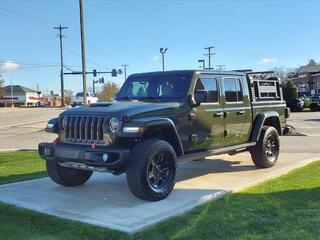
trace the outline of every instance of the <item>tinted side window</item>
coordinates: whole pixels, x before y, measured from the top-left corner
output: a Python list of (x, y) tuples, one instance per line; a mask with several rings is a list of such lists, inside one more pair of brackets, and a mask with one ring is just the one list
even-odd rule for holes
[(205, 102), (218, 102), (219, 96), (218, 92), (217, 79), (207, 78), (201, 78), (203, 79), (198, 79), (195, 87), (195, 91), (205, 91), (207, 95), (207, 101)]
[(231, 78), (224, 78), (224, 82), (225, 96), (226, 102), (236, 102), (243, 101), (243, 95), (241, 83), (239, 79)]

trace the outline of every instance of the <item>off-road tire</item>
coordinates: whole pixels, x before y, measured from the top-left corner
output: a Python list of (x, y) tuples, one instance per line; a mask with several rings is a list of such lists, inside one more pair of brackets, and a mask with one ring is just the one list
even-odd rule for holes
[[(280, 148), (279, 135), (277, 131), (274, 127), (268, 126), (264, 126), (261, 131), (261, 133), (258, 141), (255, 146), (250, 149), (250, 154), (251, 152), (252, 159), (255, 165), (260, 168), (269, 168), (275, 165), (278, 159)], [(270, 147), (268, 144), (270, 145), (270, 137), (274, 142), (275, 146), (271, 149), (274, 149), (274, 156), (270, 158), (270, 154), (269, 152), (269, 157), (267, 152)]]
[[(126, 175), (128, 184), (131, 191), (137, 198), (148, 201), (158, 201), (163, 199), (167, 197), (172, 191), (175, 184), (176, 166), (176, 154), (172, 146), (167, 142), (163, 140), (157, 139), (147, 139), (137, 144), (131, 151), (128, 163), (126, 170)], [(160, 154), (164, 154), (166, 163), (168, 163), (168, 170), (169, 168), (166, 184), (159, 189), (155, 189), (150, 182), (149, 177), (149, 167), (153, 159)]]
[(54, 161), (47, 160), (46, 162), (46, 166), (49, 177), (55, 182), (63, 186), (78, 186), (83, 184), (91, 177), (92, 173), (92, 171), (90, 171), (78, 169), (67, 168), (59, 165), (59, 164)]

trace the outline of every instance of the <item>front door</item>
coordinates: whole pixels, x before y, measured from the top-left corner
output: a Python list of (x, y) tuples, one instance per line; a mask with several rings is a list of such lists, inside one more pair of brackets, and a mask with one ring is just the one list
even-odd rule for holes
[(252, 115), (251, 110), (249, 96), (247, 89), (246, 81), (243, 77), (239, 76), (235, 77), (233, 76), (231, 77), (227, 76), (222, 78), (223, 92), (223, 97), (222, 97), (224, 112), (225, 124), (224, 137), (226, 146), (240, 144), (248, 141), (250, 133), (251, 113)]
[(213, 148), (218, 148), (224, 145), (223, 137), (224, 139), (224, 127), (223, 104), (221, 98), (219, 79), (219, 76), (204, 76), (197, 79), (194, 91), (200, 93), (202, 97), (200, 105), (194, 108), (191, 113), (191, 133), (190, 137), (192, 142), (192, 146), (190, 150), (201, 150)]

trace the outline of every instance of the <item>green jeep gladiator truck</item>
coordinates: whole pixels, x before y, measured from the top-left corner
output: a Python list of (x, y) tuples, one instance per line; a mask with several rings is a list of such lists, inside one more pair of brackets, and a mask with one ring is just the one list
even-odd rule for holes
[(254, 163), (257, 167), (266, 168), (274, 166), (277, 161), (280, 147), (279, 136), (283, 133), (289, 113), (283, 100), (281, 82), (269, 72), (235, 71), (210, 71), (182, 70), (134, 74), (128, 77), (113, 102), (97, 103), (67, 110), (48, 122), (46, 131), (58, 134), (58, 138), (51, 143), (40, 143), (38, 149), (40, 156), (45, 159), (48, 174), (53, 181), (64, 186), (76, 186), (85, 183), (95, 171), (110, 172), (116, 175), (126, 173), (127, 181), (130, 189), (135, 196), (143, 200), (156, 201), (166, 198), (174, 188), (177, 163), (183, 161), (199, 160), (209, 156), (228, 153), (232, 155), (245, 151), (250, 151)]

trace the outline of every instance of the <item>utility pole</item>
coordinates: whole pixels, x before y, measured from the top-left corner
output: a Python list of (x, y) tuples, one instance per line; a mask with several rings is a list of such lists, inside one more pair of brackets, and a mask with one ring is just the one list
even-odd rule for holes
[(211, 68), (211, 56), (215, 54), (216, 53), (211, 52), (213, 51), (211, 50), (215, 48), (215, 46), (209, 46), (211, 47), (207, 47), (203, 49), (208, 50), (208, 53), (203, 55), (208, 56), (208, 66), (209, 64), (208, 69), (210, 70), (215, 68)]
[(205, 70), (205, 60), (203, 59), (198, 60), (199, 63), (202, 63), (202, 69)]
[(130, 65), (128, 64), (124, 64), (122, 65), (124, 68), (124, 78), (126, 81), (127, 77), (127, 67)]
[(160, 48), (160, 52), (162, 55), (162, 70), (165, 71), (165, 65), (164, 58), (164, 54), (167, 52), (168, 48)]
[(13, 90), (12, 79), (10, 79), (11, 93), (11, 108), (15, 107), (14, 106), (13, 101)]
[(87, 103), (87, 92), (86, 75), (86, 71), (85, 52), (85, 43), (84, 28), (83, 9), (83, 0), (79, 0), (80, 18), (81, 39), (81, 44), (82, 62), (82, 69), (83, 87), (83, 102), (85, 106)]
[(65, 36), (62, 34), (62, 30), (69, 28), (67, 27), (62, 27), (61, 24), (57, 27), (55, 27), (53, 28), (59, 30), (59, 36), (58, 34), (60, 41), (60, 61), (61, 67), (60, 71), (61, 87), (61, 106), (65, 106), (64, 89), (64, 83), (63, 64), (63, 55), (62, 38)]
[(216, 65), (216, 67), (218, 67), (220, 71), (225, 69), (225, 66), (227, 65)]
[(95, 84), (99, 82), (100, 81), (97, 81), (93, 79), (93, 94), (95, 97)]

